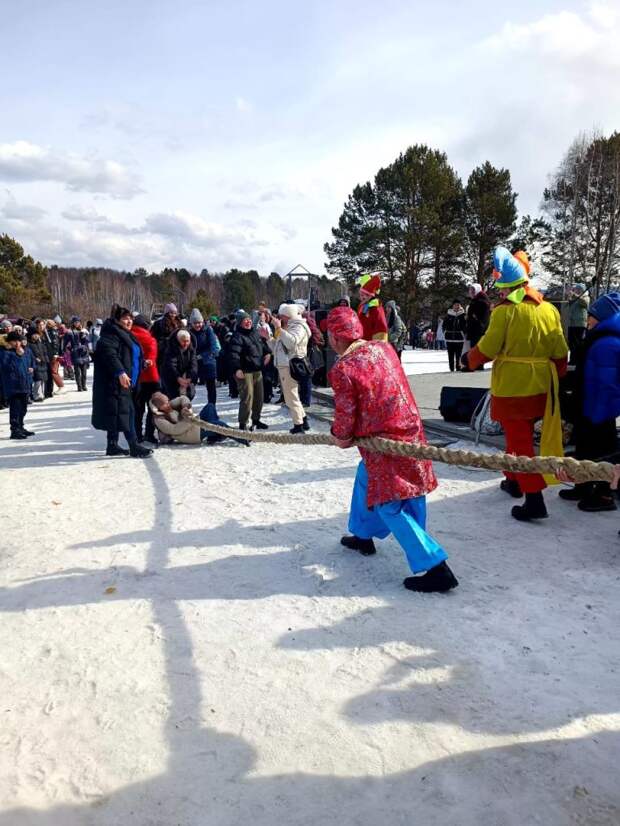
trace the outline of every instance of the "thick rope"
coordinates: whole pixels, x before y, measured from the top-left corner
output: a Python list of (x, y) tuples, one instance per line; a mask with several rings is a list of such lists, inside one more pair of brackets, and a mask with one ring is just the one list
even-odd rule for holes
[[(439, 462), (451, 465), (467, 466), (495, 471), (506, 471), (516, 473), (543, 474), (554, 475), (562, 469), (577, 483), (597, 481), (612, 481), (613, 465), (609, 463), (575, 459), (568, 457), (524, 457), (504, 453), (484, 454), (466, 450), (458, 450), (417, 443), (395, 441), (377, 437), (357, 439), (354, 445), (371, 451)], [(275, 444), (318, 445), (334, 445), (336, 440), (329, 434), (311, 434), (267, 433), (263, 431), (243, 431), (208, 423), (193, 415), (190, 420), (201, 428), (224, 436), (245, 440)]]

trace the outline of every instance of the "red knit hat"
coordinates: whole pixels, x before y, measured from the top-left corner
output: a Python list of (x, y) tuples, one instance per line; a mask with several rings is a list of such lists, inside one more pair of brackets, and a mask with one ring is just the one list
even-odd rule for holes
[(356, 281), (357, 285), (366, 292), (375, 295), (380, 291), (381, 285), (381, 280), (380, 273), (367, 273), (359, 276)]
[(363, 328), (358, 316), (355, 311), (348, 307), (338, 307), (330, 311), (327, 318), (327, 330), (337, 339), (351, 342), (363, 338)]

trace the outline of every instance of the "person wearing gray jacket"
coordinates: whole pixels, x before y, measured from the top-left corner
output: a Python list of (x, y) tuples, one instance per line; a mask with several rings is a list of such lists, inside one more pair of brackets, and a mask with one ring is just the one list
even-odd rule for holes
[(388, 341), (394, 348), (400, 361), (402, 357), (402, 353), (408, 338), (406, 326), (403, 321), (399, 313), (395, 300), (391, 300), (384, 303), (386, 319), (388, 326)]

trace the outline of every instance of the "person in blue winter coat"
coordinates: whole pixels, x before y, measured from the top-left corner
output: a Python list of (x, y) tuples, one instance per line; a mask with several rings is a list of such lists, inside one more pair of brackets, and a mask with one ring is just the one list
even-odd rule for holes
[[(574, 435), (576, 448), (575, 459), (608, 460), (617, 453), (616, 419), (620, 414), (620, 293), (613, 292), (602, 296), (592, 303), (588, 311), (588, 332), (576, 356), (575, 381), (575, 410)], [(576, 484), (573, 488), (561, 490), (559, 496), (565, 500), (578, 502), (579, 509), (586, 512), (613, 511), (617, 509), (614, 496), (607, 481)]]
[(198, 365), (198, 379), (207, 387), (208, 402), (215, 405), (217, 394), (216, 386), (217, 374), (217, 360), (221, 347), (215, 332), (209, 324), (205, 324), (204, 319), (199, 309), (195, 308), (191, 311), (189, 319), (191, 327), (191, 334), (194, 338)]
[(32, 369), (29, 358), (22, 343), (22, 334), (13, 330), (6, 337), (5, 347), (2, 351), (0, 363), (0, 379), (2, 383), (3, 395), (9, 402), (10, 439), (23, 440), (35, 433), (24, 428), (24, 419), (27, 411), (28, 399), (32, 384)]

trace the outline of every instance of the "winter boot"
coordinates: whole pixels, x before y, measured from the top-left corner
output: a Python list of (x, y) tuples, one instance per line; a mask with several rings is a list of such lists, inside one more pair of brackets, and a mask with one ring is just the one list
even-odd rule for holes
[(520, 506), (513, 506), (511, 514), (517, 521), (526, 522), (534, 520), (547, 518), (548, 515), (542, 492), (528, 493), (525, 496), (525, 504)]
[(501, 490), (507, 493), (514, 498), (523, 498), (523, 493), (520, 488), (519, 483), (515, 480), (508, 479), (504, 479), (500, 484)]
[(310, 430), (310, 425), (308, 421), (308, 417), (304, 415), (302, 426), (304, 431), (306, 431)]
[(25, 433), (19, 430), (16, 430), (11, 432), (10, 439), (15, 440), (24, 440), (28, 438)]
[(106, 452), (106, 456), (129, 456), (129, 450), (124, 449), (119, 446), (116, 440), (108, 440)]
[(260, 421), (258, 421), (253, 423), (253, 429), (260, 430), (268, 430), (270, 426)]
[(136, 442), (132, 442), (130, 445), (129, 455), (134, 458), (140, 458), (142, 459), (150, 457), (154, 451), (152, 449), (146, 448)]
[(293, 435), (300, 434), (301, 434), (305, 433), (304, 432), (303, 424), (298, 424), (300, 425), (294, 425), (294, 427), (288, 431)]
[(446, 592), (458, 586), (458, 581), (445, 561), (429, 570), (424, 574), (420, 576), (414, 576), (405, 578), (403, 582), (404, 587), (409, 590), (424, 593), (441, 593)]
[(347, 548), (358, 551), (362, 556), (368, 556), (376, 554), (376, 548), (373, 539), (364, 539), (351, 534), (350, 536), (343, 536), (341, 539), (341, 544)]
[(35, 432), (25, 429), (22, 425), (21, 432), (27, 437), (28, 437), (36, 435)]
[(559, 497), (565, 501), (579, 502), (583, 499), (586, 499), (591, 491), (592, 486), (586, 483), (587, 484), (576, 484), (574, 487), (561, 489), (559, 492)]
[(617, 511), (617, 506), (611, 493), (605, 494), (595, 491), (593, 494), (582, 499), (578, 502), (578, 507), (581, 511), (594, 513), (595, 512)]

